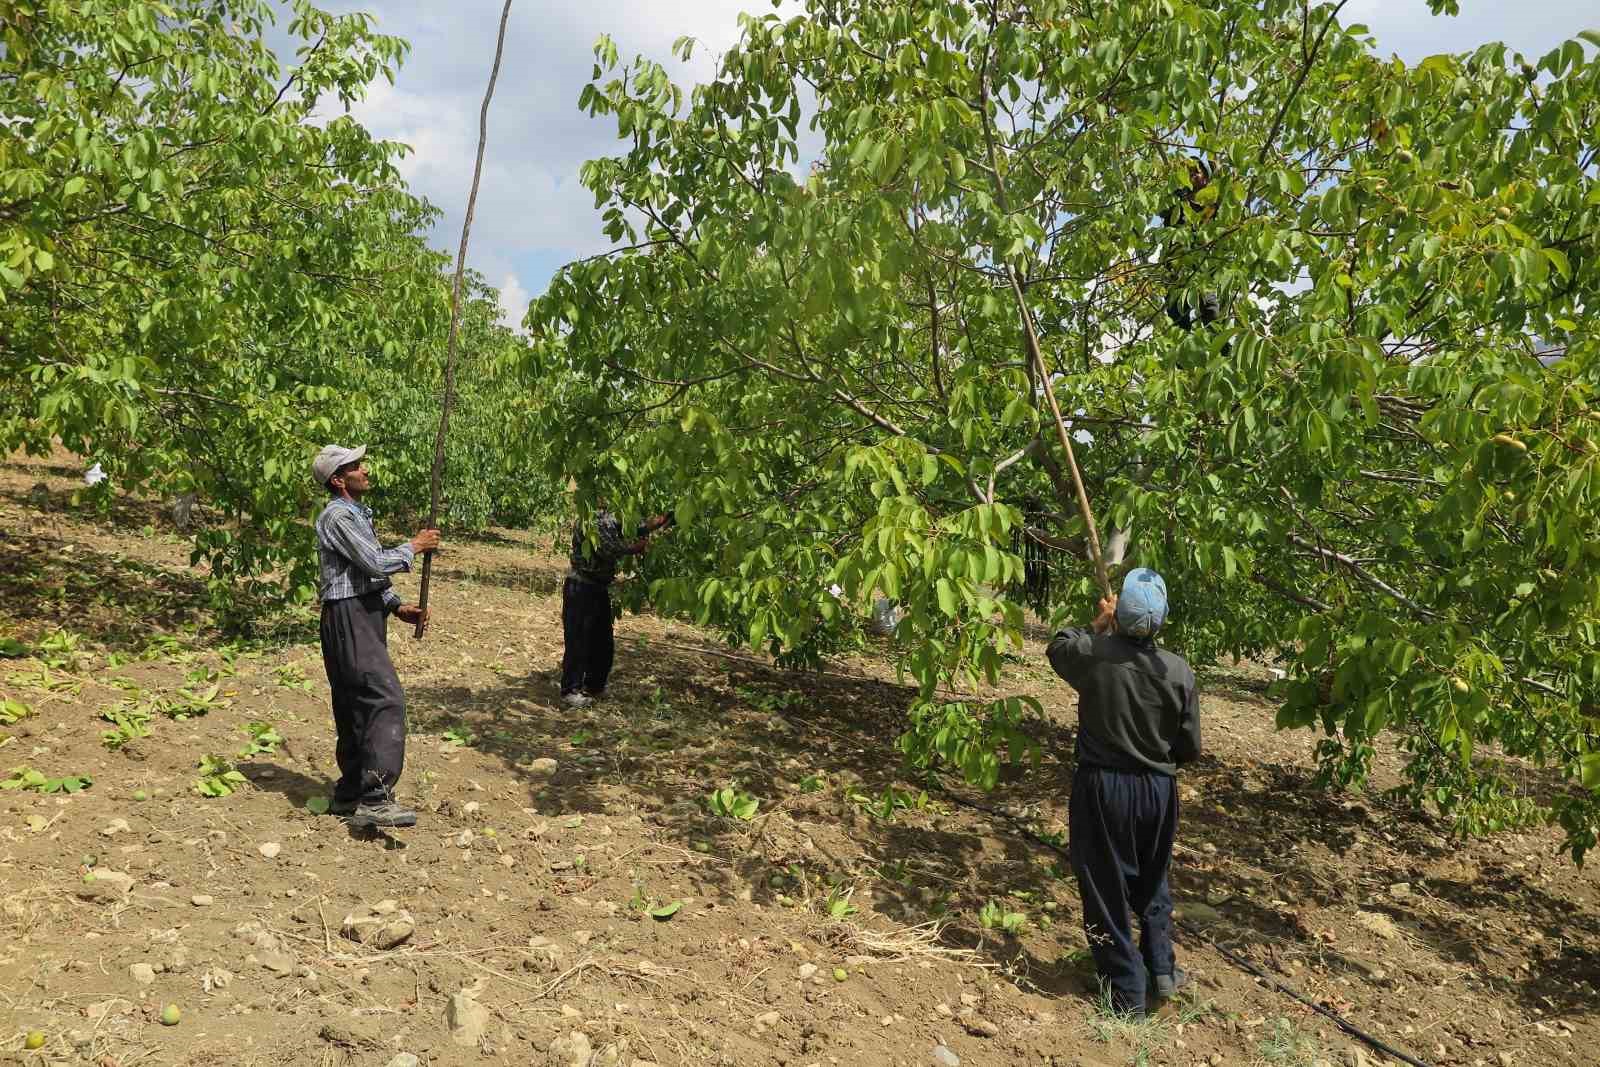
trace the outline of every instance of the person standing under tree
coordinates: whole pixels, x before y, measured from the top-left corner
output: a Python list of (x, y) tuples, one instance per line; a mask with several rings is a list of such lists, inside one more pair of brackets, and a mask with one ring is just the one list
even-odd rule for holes
[(403, 770), (406, 730), (405, 698), (387, 647), (387, 615), (394, 614), (404, 623), (427, 625), (429, 614), (415, 605), (404, 605), (387, 575), (409, 569), (416, 554), (436, 549), (441, 541), (437, 529), (422, 529), (408, 542), (387, 550), (380, 545), (370, 509), (360, 502), (372, 484), (363, 462), (367, 447), (327, 445), (312, 462), (313, 477), (332, 497), (315, 522), (320, 566), (321, 649), (332, 693), (332, 708), (337, 734), (336, 759), (341, 773), (330, 802), (329, 813), (349, 818), (351, 825), (369, 827), (407, 827), (416, 824), (416, 813), (395, 801), (393, 790)]
[(596, 509), (592, 531), (586, 530), (581, 520), (574, 524), (569, 572), (563, 586), (562, 615), (564, 642), (560, 688), (563, 703), (570, 707), (586, 707), (603, 695), (614, 660), (614, 631), (609, 589), (615, 579), (618, 563), (624, 556), (641, 555), (648, 549), (649, 535), (673, 523), (670, 514), (656, 515), (637, 528), (634, 541), (625, 541), (620, 521), (607, 508), (603, 499)]
[[(1157, 647), (1154, 638), (1168, 617), (1166, 583), (1155, 571), (1140, 567), (1128, 573), (1120, 595), (1103, 598), (1091, 627), (1063, 629), (1050, 643), (1047, 653), (1052, 668), (1079, 692), (1077, 763), (1069, 810), (1069, 852), (1082, 900), (1085, 930), (1098, 973), (1117, 1012), (1143, 1015), (1148, 1009), (1147, 994), (1169, 999), (1189, 978), (1176, 964), (1171, 935), (1173, 907), (1167, 878), (1179, 813), (1175, 777), (1177, 767), (1197, 759), (1201, 748), (1196, 676), (1182, 657)], [(1140, 946), (1134, 949), (1129, 910), (1140, 918)]]

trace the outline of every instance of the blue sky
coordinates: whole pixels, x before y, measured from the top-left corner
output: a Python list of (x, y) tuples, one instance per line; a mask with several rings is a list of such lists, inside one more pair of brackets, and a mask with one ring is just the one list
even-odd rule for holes
[[(489, 120), (489, 142), (468, 261), (502, 291), (502, 304), (514, 322), (562, 263), (607, 247), (592, 200), (576, 179), (582, 161), (615, 151), (614, 123), (589, 119), (576, 109), (577, 94), (589, 78), (594, 41), (610, 33), (623, 60), (641, 52), (663, 63), (681, 85), (710, 77), (714, 57), (737, 40), (739, 11), (770, 12), (765, 0), (513, 0), (505, 57)], [(379, 137), (406, 142), (414, 151), (401, 168), (414, 190), (445, 210), (431, 240), (454, 256), (471, 176), (478, 112), (493, 52), (501, 0), (330, 0), (332, 9), (369, 11), (377, 16), (379, 30), (407, 38), (414, 48), (394, 87), (380, 80), (353, 113)], [(1534, 58), (1585, 28), (1600, 28), (1600, 11), (1591, 0), (1461, 0), (1461, 16), (1434, 18), (1423, 0), (1349, 0), (1342, 21), (1368, 25), (1381, 51), (1413, 61), (1437, 52), (1467, 50), (1498, 39)], [(670, 45), (680, 34), (696, 37), (703, 43), (687, 66), (670, 57)], [(798, 10), (797, 0), (785, 0), (784, 11)]]

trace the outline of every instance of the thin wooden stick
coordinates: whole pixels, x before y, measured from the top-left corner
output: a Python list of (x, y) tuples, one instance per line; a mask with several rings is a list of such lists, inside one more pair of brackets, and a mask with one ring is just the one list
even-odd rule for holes
[[(1036, 368), (1066, 456), (1075, 491), (1077, 507), (1086, 525), (1088, 543), (1095, 568), (1097, 581), (1104, 596), (1111, 596), (1112, 590), (1098, 532), (1080, 469), (1054, 391), (1049, 371), (1043, 358), (1033, 317), (1028, 305), (1020, 277), (1014, 265), (1007, 262), (1006, 272), (1024, 327), (1030, 361)], [(1011, 213), (991, 123), (987, 72), (989, 55), (986, 51), (980, 77), (980, 105), (990, 170), (994, 178), (997, 202), (1003, 212)], [(1084, 326), (1086, 340), (1088, 317), (1085, 313)]]
[(1060, 442), (1065, 452), (1076, 495), (1078, 508), (1085, 522), (1089, 547), (1096, 572), (1096, 577), (1103, 595), (1110, 597), (1112, 590), (1097, 528), (1080, 469), (1056, 398), (1048, 369), (1044, 363), (1033, 319), (1016, 270), (1008, 265), (1007, 272), (1024, 326), (1030, 357), (1036, 365), (1049, 407), (1054, 418)]
[[(460, 313), (460, 301), (469, 239), (479, 187), (487, 137), (487, 117), (502, 59), (505, 34), (512, 0), (505, 0), (499, 25), (496, 50), (489, 80), (480, 111), (480, 125), (475, 166), (465, 214), (453, 283), (450, 320), (439, 425), (436, 438), (430, 484), (429, 528), (437, 528), (449, 416), (455, 393), (455, 372)], [(418, 606), (425, 615), (428, 604), (433, 553), (430, 549), (424, 556)], [(419, 617), (414, 635), (418, 640), (423, 636), (425, 625)]]

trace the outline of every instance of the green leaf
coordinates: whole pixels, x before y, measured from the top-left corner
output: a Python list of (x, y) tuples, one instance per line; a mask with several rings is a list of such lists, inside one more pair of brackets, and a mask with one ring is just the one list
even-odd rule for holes
[(1585, 753), (1580, 757), (1581, 779), (1583, 787), (1592, 791), (1600, 792), (1600, 752)]
[(649, 909), (647, 914), (651, 917), (660, 921), (665, 921), (669, 920), (680, 911), (684, 901), (678, 900), (670, 903)]

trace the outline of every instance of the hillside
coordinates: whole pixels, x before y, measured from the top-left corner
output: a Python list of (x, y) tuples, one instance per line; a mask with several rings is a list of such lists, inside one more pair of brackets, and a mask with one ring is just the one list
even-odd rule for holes
[[(1186, 777), (1174, 888), (1183, 920), (1179, 961), (1199, 978), (1193, 997), (1137, 1029), (1096, 1010), (1073, 886), (1062, 857), (1018, 829), (1061, 832), (1071, 768), (1073, 697), (1032, 642), (1001, 682), (1045, 702), (1044, 762), (985, 797), (951, 786), (928, 793), (900, 772), (893, 748), (908, 693), (878, 660), (837, 662), (826, 675), (785, 672), (669, 619), (631, 615), (618, 622), (618, 669), (609, 700), (576, 714), (556, 702), (561, 562), (543, 542), (512, 530), (456, 546), (437, 560), (434, 628), (422, 643), (396, 628), (390, 639), (410, 703), (411, 739), (401, 793), (422, 812), (415, 830), (368, 838), (305, 806), (329, 788), (333, 737), (313, 615), (303, 612), (255, 643), (228, 643), (215, 632), (186, 546), (157, 507), (126, 499), (106, 521), (70, 506), (81, 471), (66, 458), (12, 461), (0, 473), (0, 634), (28, 654), (0, 660), (0, 696), (31, 713), (0, 728), (0, 769), (33, 767), (58, 790), (92, 778), (79, 792), (0, 791), (0, 1062), (133, 1064), (588, 1064), (834, 1065), (1380, 1064), (1385, 1058), (1230, 961), (1210, 941), (1426, 1064), (1591, 1064), (1600, 909), (1593, 878), (1555, 854), (1556, 835), (1535, 832), (1461, 844), (1427, 818), (1368, 794), (1323, 793), (1310, 784), (1312, 735), (1275, 733), (1258, 671), (1211, 671), (1203, 680), (1208, 756)], [(194, 787), (206, 754), (235, 758), (243, 780), (230, 795), (204, 799)], [(750, 821), (710, 815), (704, 798), (729, 786), (760, 801)], [(149, 731), (114, 750), (103, 742), (113, 708)], [(166, 1004), (181, 1009), (177, 1026), (160, 1025)], [(46, 1036), (42, 1050), (23, 1050), (28, 1031)]]

